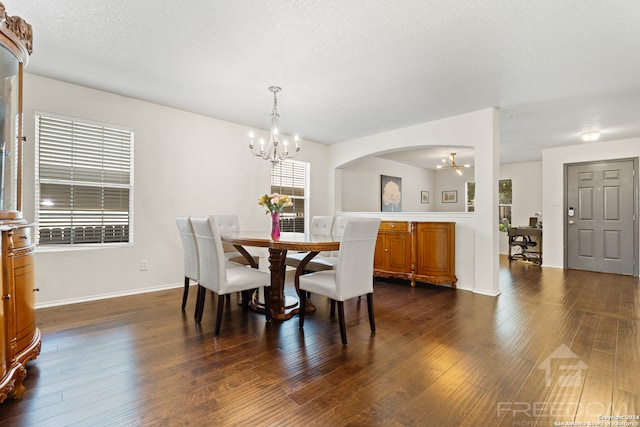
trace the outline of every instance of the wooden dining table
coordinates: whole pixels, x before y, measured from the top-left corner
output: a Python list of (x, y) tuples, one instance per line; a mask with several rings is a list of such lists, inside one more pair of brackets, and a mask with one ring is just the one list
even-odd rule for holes
[[(298, 279), (304, 270), (309, 261), (320, 252), (338, 250), (340, 245), (340, 238), (328, 235), (319, 235), (307, 233), (283, 232), (278, 240), (272, 239), (269, 231), (243, 231), (229, 232), (225, 231), (220, 233), (222, 241), (231, 244), (245, 257), (252, 267), (257, 268), (255, 261), (245, 247), (251, 247), (268, 248), (269, 253), (270, 287), (269, 295), (265, 295), (269, 300), (272, 319), (287, 320), (299, 312), (299, 298), (301, 298)], [(286, 256), (288, 251), (308, 252), (308, 255), (297, 265), (294, 282), (297, 298), (287, 298), (284, 291), (286, 268)], [(315, 306), (307, 299), (305, 312), (315, 311)], [(264, 306), (253, 303), (251, 309), (264, 312)]]

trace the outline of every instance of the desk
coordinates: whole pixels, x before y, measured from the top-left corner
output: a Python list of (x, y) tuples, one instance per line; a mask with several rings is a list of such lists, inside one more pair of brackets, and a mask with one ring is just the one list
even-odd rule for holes
[[(542, 265), (542, 228), (532, 227), (513, 227), (508, 230), (509, 242), (509, 260), (511, 261), (516, 257)], [(512, 246), (516, 246), (513, 243), (517, 236), (522, 236), (535, 237), (537, 241), (537, 250), (533, 251), (523, 250), (521, 254), (516, 254), (512, 255)]]
[[(272, 240), (269, 232), (253, 231), (241, 231), (237, 232), (221, 232), (222, 241), (232, 244), (248, 261), (252, 258), (243, 246), (269, 248), (269, 267), (271, 278), (271, 285), (269, 298), (272, 319), (287, 320), (299, 312), (299, 300), (290, 304), (286, 303), (284, 292), (286, 261), (287, 250), (310, 252), (297, 267), (295, 279), (295, 287), (299, 298), (300, 295), (298, 278), (309, 261), (321, 251), (333, 251), (339, 249), (340, 241), (339, 237), (335, 237), (323, 235), (313, 235), (305, 233), (282, 233), (279, 240)], [(307, 300), (306, 311), (315, 311), (315, 306)], [(255, 267), (255, 263), (251, 259), (250, 263)]]

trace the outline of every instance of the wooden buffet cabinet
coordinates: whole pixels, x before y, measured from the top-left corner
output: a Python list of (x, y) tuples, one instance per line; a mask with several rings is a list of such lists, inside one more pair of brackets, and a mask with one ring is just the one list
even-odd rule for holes
[(0, 404), (7, 398), (21, 398), (25, 390), (22, 383), (26, 375), (26, 363), (38, 357), (41, 346), (41, 334), (35, 323), (35, 286), (33, 257), (35, 246), (32, 240), (32, 228), (22, 216), (22, 87), (23, 69), (31, 52), (32, 40), (32, 27), (21, 18), (7, 15), (4, 5), (0, 2), (0, 244), (1, 248), (0, 263)]
[(457, 281), (455, 274), (455, 222), (417, 222), (395, 221), (382, 221), (379, 230), (374, 259), (374, 276), (381, 277), (393, 277), (411, 280), (411, 286), (415, 286), (415, 281), (437, 284), (449, 284), (455, 288)]

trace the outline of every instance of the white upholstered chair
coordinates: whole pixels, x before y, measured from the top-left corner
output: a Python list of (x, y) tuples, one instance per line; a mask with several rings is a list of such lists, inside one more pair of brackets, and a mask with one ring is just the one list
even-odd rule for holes
[[(246, 257), (242, 254), (231, 244), (223, 242), (223, 246), (225, 258), (229, 261), (244, 265), (250, 265), (254, 268), (258, 268), (259, 257), (255, 256), (251, 257), (253, 262), (248, 261)], [(221, 233), (226, 231), (231, 232), (235, 232), (240, 231), (240, 225), (238, 215), (213, 215), (219, 230)]]
[[(310, 233), (313, 235), (327, 236), (332, 234), (333, 229), (334, 217), (330, 216), (313, 216), (310, 226)], [(307, 256), (308, 252), (295, 252), (291, 253), (288, 253), (285, 261), (285, 265), (297, 268), (301, 261)], [(321, 264), (316, 267), (313, 263), (317, 258), (323, 256), (319, 254), (311, 260), (306, 266), (305, 271), (317, 271), (326, 269), (324, 265)], [(330, 256), (330, 252), (324, 255)]]
[(303, 328), (304, 323), (307, 292), (326, 296), (332, 300), (332, 308), (335, 300), (337, 302), (341, 337), (343, 345), (347, 345), (346, 330), (344, 316), (344, 301), (351, 298), (366, 295), (371, 332), (375, 332), (375, 324), (373, 306), (373, 266), (375, 247), (380, 223), (380, 219), (351, 219), (346, 222), (341, 240), (335, 269), (320, 271), (300, 276), (299, 281), (299, 287), (302, 292), (299, 319), (299, 327)]
[[(305, 268), (306, 271), (321, 271), (335, 268), (337, 263), (338, 251), (332, 251), (327, 253), (320, 253), (309, 262)], [(349, 218), (347, 217), (338, 216), (334, 218), (331, 235), (337, 237), (342, 237), (346, 223)]]
[[(243, 293), (243, 309), (247, 309), (248, 297), (248, 291), (257, 288), (270, 286), (270, 277), (269, 273), (244, 266), (232, 267), (228, 269), (218, 228), (214, 216), (207, 218), (190, 218), (196, 239), (199, 258), (199, 281), (196, 322), (200, 323), (202, 316), (207, 288), (218, 295), (218, 304), (215, 329), (215, 336), (219, 335), (224, 307), (224, 295), (238, 291)], [(265, 306), (266, 320), (270, 321), (270, 310), (267, 299)]]
[(176, 217), (175, 221), (179, 230), (183, 249), (184, 279), (184, 288), (182, 302), (182, 311), (184, 311), (187, 301), (190, 283), (190, 280), (197, 282), (199, 281), (199, 261), (196, 241), (191, 224), (188, 217)]

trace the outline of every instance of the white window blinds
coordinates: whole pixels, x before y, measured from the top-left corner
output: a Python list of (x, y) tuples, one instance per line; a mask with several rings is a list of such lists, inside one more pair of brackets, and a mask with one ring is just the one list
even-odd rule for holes
[(126, 243), (131, 241), (130, 234), (131, 227), (133, 183), (132, 166), (133, 132), (115, 127), (82, 122), (74, 119), (36, 115), (37, 172), (39, 205), (38, 209), (39, 245), (64, 244), (70, 245), (83, 244)]
[(289, 195), (293, 202), (293, 206), (285, 209), (281, 217), (281, 230), (291, 232), (304, 232), (304, 227), (305, 219), (309, 205), (308, 200), (308, 172), (309, 164), (306, 162), (289, 160), (282, 161), (272, 167), (271, 172), (271, 192)]

